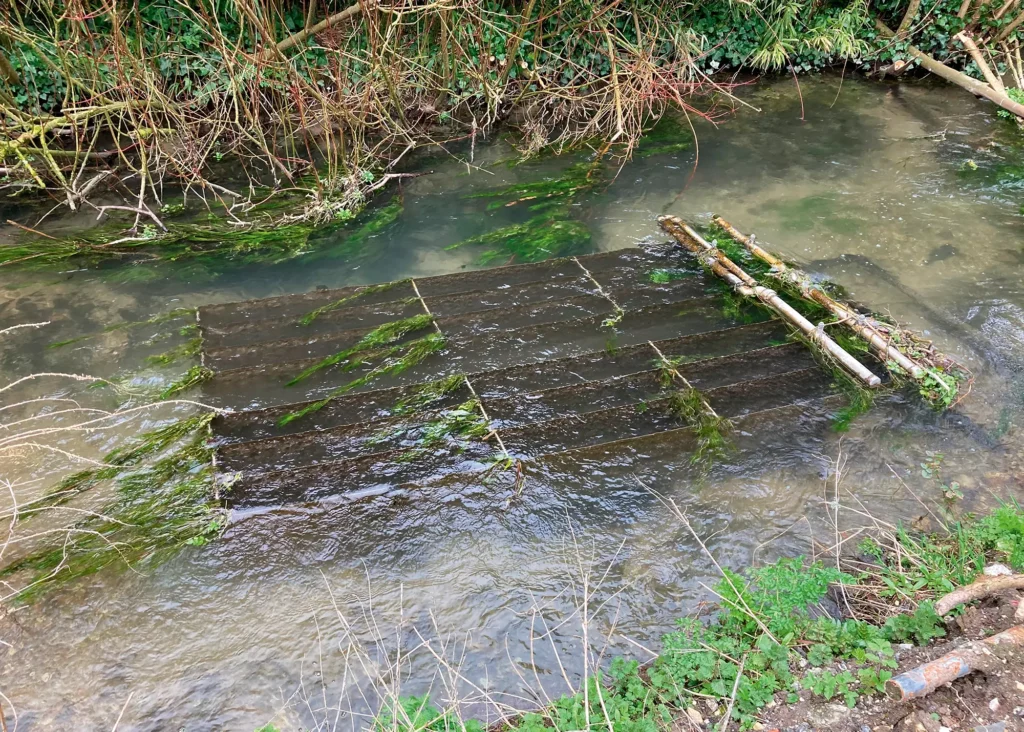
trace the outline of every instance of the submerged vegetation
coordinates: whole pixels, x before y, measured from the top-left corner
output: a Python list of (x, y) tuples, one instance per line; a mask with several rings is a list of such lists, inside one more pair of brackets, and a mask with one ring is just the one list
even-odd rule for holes
[(483, 265), (499, 262), (527, 263), (584, 253), (591, 240), (591, 233), (585, 225), (572, 217), (572, 208), (580, 195), (590, 190), (601, 180), (601, 165), (594, 163), (578, 163), (568, 167), (560, 177), (500, 187), (486, 192), (475, 194), (471, 197), (495, 199), (487, 207), (491, 210), (521, 205), (534, 215), (523, 222), (506, 226), (456, 243), (446, 248), (450, 250), (466, 247), (485, 247), (478, 260)]
[(349, 305), (362, 298), (376, 293), (385, 292), (402, 285), (409, 283), (410, 279), (405, 279), (358, 288), (356, 292), (317, 308), (300, 318), (298, 322), (303, 325), (309, 325), (322, 315)]
[(403, 319), (382, 324), (365, 335), (354, 345), (325, 358), (306, 369), (288, 382), (289, 387), (296, 384), (318, 372), (337, 365), (344, 371), (350, 371), (363, 365), (372, 359), (388, 358), (413, 345), (406, 343), (395, 345), (407, 335), (434, 325), (434, 316), (424, 313)]
[(400, 461), (411, 460), (429, 450), (441, 446), (453, 447), (461, 452), (471, 440), (482, 440), (490, 431), (489, 423), (483, 415), (481, 404), (478, 399), (472, 398), (462, 403), (435, 413), (429, 419), (412, 422), (401, 422), (378, 431), (371, 439), (371, 443), (398, 442), (408, 446), (395, 460)]
[(82, 518), (66, 529), (48, 532), (52, 539), (6, 566), (1, 573), (9, 583), (14, 576), (26, 578), (16, 596), (24, 601), (58, 584), (93, 573), (113, 563), (122, 562), (134, 566), (159, 560), (183, 545), (201, 545), (221, 532), (225, 516), (214, 479), (208, 425), (213, 415), (209, 413), (179, 420), (144, 434), (107, 454), (102, 465), (69, 475), (37, 501), (19, 506), (16, 519), (27, 522), (104, 485), (113, 484), (113, 493), (97, 511), (82, 511)]
[(447, 344), (446, 338), (437, 330), (412, 340), (403, 340), (406, 336), (434, 325), (433, 315), (422, 314), (404, 319), (383, 324), (361, 338), (357, 344), (324, 359), (303, 371), (287, 383), (294, 385), (322, 370), (335, 367), (346, 373), (365, 366), (371, 366), (370, 370), (359, 377), (335, 389), (326, 397), (287, 414), (278, 420), (278, 425), (283, 426), (321, 409), (337, 397), (368, 384), (383, 376), (400, 374), (434, 354), (443, 350)]
[(368, 260), (381, 254), (372, 247), (372, 238), (397, 221), (403, 207), (401, 196), (395, 196), (388, 204), (353, 214), (330, 226), (321, 226), (305, 221), (294, 221), (287, 212), (288, 199), (283, 200), (270, 211), (261, 213), (259, 209), (226, 219), (212, 214), (199, 218), (184, 212), (161, 222), (163, 229), (148, 224), (142, 230), (126, 234), (109, 224), (66, 238), (41, 237), (31, 232), (23, 232), (19, 243), (0, 248), (0, 267), (15, 265), (48, 270), (71, 263), (83, 267), (97, 267), (110, 260), (122, 262), (120, 267), (109, 270), (110, 278), (140, 281), (164, 275), (146, 265), (156, 263), (172, 263), (171, 271), (181, 277), (204, 279), (215, 277), (231, 269), (247, 266), (277, 264), (301, 257), (307, 262), (329, 259), (341, 259), (355, 263)]

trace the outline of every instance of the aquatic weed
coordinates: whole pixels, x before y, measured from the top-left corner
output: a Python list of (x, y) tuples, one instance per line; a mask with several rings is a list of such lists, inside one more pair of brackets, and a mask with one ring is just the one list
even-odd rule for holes
[[(419, 363), (431, 355), (444, 349), (447, 344), (445, 337), (438, 333), (431, 333), (413, 341), (386, 349), (381, 356), (382, 361), (365, 375), (334, 390), (325, 398), (309, 404), (296, 411), (286, 414), (277, 421), (277, 426), (284, 426), (298, 419), (320, 410), (334, 399), (352, 390), (363, 386), (383, 376), (399, 374)], [(352, 368), (366, 361), (358, 360), (351, 364)]]
[(302, 325), (310, 325), (321, 315), (346, 306), (366, 296), (390, 290), (397, 286), (409, 283), (412, 279), (405, 279), (363, 287), (351, 294), (320, 307), (304, 315), (298, 322)]
[(322, 370), (340, 364), (343, 370), (352, 370), (374, 356), (389, 356), (397, 353), (398, 347), (387, 348), (410, 333), (429, 327), (434, 323), (433, 316), (426, 313), (382, 324), (362, 337), (357, 344), (325, 358), (306, 369), (288, 382), (288, 386), (294, 385)]
[(692, 464), (701, 465), (707, 468), (713, 463), (726, 457), (732, 448), (728, 436), (734, 427), (729, 420), (714, 413), (709, 407), (703, 394), (695, 388), (689, 387), (677, 390), (670, 395), (668, 401), (668, 410), (671, 415), (692, 428), (697, 442), (697, 448), (691, 459)]
[(456, 373), (449, 376), (426, 383), (416, 388), (413, 394), (397, 402), (391, 411), (392, 415), (403, 415), (421, 411), (452, 393), (464, 387), (466, 376), (461, 373)]
[(53, 532), (54, 540), (3, 569), (2, 575), (30, 572), (31, 580), (17, 597), (25, 601), (57, 585), (95, 572), (120, 560), (130, 565), (158, 560), (183, 545), (198, 545), (219, 534), (224, 524), (224, 514), (216, 495), (208, 425), (214, 414), (209, 413), (183, 419), (149, 432), (104, 456), (105, 466), (78, 472), (62, 480), (42, 498), (20, 513), (23, 520), (60, 505), (106, 481), (114, 482), (115, 494), (97, 513), (90, 513), (63, 532)]
[(211, 369), (201, 365), (195, 365), (189, 369), (186, 373), (173, 382), (161, 392), (159, 399), (165, 400), (196, 387), (211, 380), (215, 374)]

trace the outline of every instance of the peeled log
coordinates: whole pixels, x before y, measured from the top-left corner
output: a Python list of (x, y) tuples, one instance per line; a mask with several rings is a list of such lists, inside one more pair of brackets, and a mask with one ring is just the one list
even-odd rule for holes
[(943, 616), (959, 605), (979, 599), (998, 592), (1010, 589), (1024, 589), (1024, 575), (1012, 575), (987, 578), (978, 580), (969, 585), (961, 587), (940, 598), (935, 604), (935, 609), (939, 616)]
[(868, 387), (877, 387), (882, 382), (878, 377), (831, 339), (821, 328), (817, 328), (778, 296), (773, 290), (764, 287), (716, 248), (704, 240), (697, 232), (674, 216), (659, 216), (659, 225), (682, 245), (701, 259), (713, 272), (731, 285), (735, 291), (747, 297), (758, 300), (774, 310), (803, 333), (817, 346)]
[(815, 286), (805, 274), (799, 270), (790, 270), (787, 265), (754, 243), (751, 237), (744, 235), (719, 216), (715, 216), (714, 221), (739, 243), (743, 244), (752, 254), (771, 266), (778, 276), (787, 280), (800, 290), (801, 294), (831, 312), (845, 325), (870, 345), (884, 362), (892, 361), (918, 381), (926, 377), (926, 370), (893, 346), (876, 328), (872, 327), (872, 320), (862, 316), (851, 308), (834, 300)]
[[(908, 46), (909, 53), (917, 59), (922, 67), (928, 71), (961, 87), (978, 96), (984, 97), (1017, 116), (1024, 119), (1024, 105), (1017, 103), (1005, 94), (1001, 94), (988, 85), (970, 77), (945, 65), (913, 46)], [(893, 31), (880, 21), (876, 19), (876, 26), (881, 33), (887, 37), (895, 37)]]

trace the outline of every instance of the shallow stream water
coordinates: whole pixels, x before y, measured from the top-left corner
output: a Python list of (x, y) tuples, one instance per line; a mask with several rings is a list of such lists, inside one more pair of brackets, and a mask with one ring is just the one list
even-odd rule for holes
[[(718, 213), (777, 252), (846, 287), (854, 299), (923, 331), (974, 371), (973, 393), (953, 414), (939, 415), (899, 395), (882, 400), (843, 436), (833, 431), (825, 408), (785, 410), (762, 418), (737, 436), (737, 452), (696, 481), (685, 452), (669, 438), (547, 461), (514, 503), (483, 486), (384, 496), (370, 500), (236, 512), (223, 539), (187, 550), (150, 572), (104, 571), (14, 613), (0, 657), (0, 688), (23, 729), (109, 728), (122, 713), (119, 729), (252, 729), (273, 720), (281, 729), (361, 727), (366, 720), (335, 711), (367, 708), (384, 688), (461, 700), (493, 719), (496, 700), (522, 708), (567, 691), (584, 669), (621, 653), (644, 660), (673, 621), (710, 599), (716, 571), (694, 533), (722, 565), (738, 567), (832, 543), (836, 466), (841, 465), (842, 528), (937, 512), (941, 481), (922, 477), (920, 465), (942, 455), (941, 482), (958, 481), (971, 509), (1022, 494), (1019, 427), (1024, 400), (1023, 174), (1011, 170), (1013, 129), (959, 89), (927, 84), (888, 85), (823, 77), (759, 83), (738, 93), (752, 107), (697, 128), (699, 149), (639, 157), (576, 205), (573, 215), (591, 229), (594, 252), (663, 239), (655, 219), (664, 212), (703, 222)], [(119, 331), (56, 350), (46, 344), (183, 307), (460, 271), (477, 266), (479, 251), (445, 247), (520, 218), (469, 195), (506, 183), (556, 175), (574, 160), (549, 159), (512, 167), (495, 164), (513, 152), (500, 141), (477, 148), (473, 166), (447, 155), (430, 158), (423, 176), (403, 182), (403, 215), (370, 243), (374, 255), (360, 260), (254, 266), (209, 279), (171, 264), (53, 273), (4, 272), (0, 286), (0, 327), (51, 320), (47, 327), (10, 334), (0, 352), (3, 383), (33, 372), (58, 371), (109, 377), (136, 371), (138, 384), (168, 382), (177, 372), (142, 368), (146, 357), (166, 349), (173, 339), (146, 341), (158, 333)], [(66, 467), (55, 455), (33, 455), (4, 465), (4, 478), (28, 496)], [(118, 434), (85, 434), (64, 446), (98, 456), (124, 436), (156, 423), (135, 421)], [(81, 395), (61, 381), (41, 381), (15, 392), (20, 398)], [(398, 648), (412, 653), (398, 671), (388, 665)], [(350, 651), (353, 638), (368, 650), (365, 657)]]

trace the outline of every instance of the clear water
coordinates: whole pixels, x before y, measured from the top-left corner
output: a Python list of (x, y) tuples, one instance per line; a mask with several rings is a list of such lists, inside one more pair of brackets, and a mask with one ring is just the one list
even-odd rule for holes
[[(938, 483), (920, 477), (929, 450), (944, 454), (943, 480), (958, 480), (971, 507), (1022, 494), (1018, 427), (1024, 399), (1024, 294), (1020, 187), (1000, 167), (1013, 158), (1012, 129), (960, 90), (928, 85), (891, 86), (827, 78), (773, 82), (741, 92), (761, 113), (743, 109), (714, 126), (699, 122), (699, 165), (694, 151), (637, 159), (578, 205), (577, 217), (592, 229), (594, 250), (615, 249), (660, 236), (655, 217), (666, 212), (701, 221), (719, 213), (767, 246), (846, 286), (854, 298), (926, 332), (975, 371), (975, 390), (957, 413), (942, 417), (899, 397), (886, 401), (839, 436), (822, 410), (789, 410), (765, 417), (738, 437), (738, 452), (702, 481), (695, 481), (685, 451), (668, 439), (547, 462), (512, 504), (487, 486), (447, 486), (422, 494), (236, 514), (223, 540), (186, 551), (149, 573), (103, 572), (9, 616), (0, 623), (0, 688), (24, 729), (110, 728), (122, 713), (119, 729), (251, 729), (273, 720), (282, 728), (334, 727), (337, 708), (364, 709), (382, 688), (479, 701), (484, 695), (521, 708), (578, 683), (588, 647), (592, 666), (616, 652), (643, 658), (673, 621), (707, 601), (717, 572), (673, 507), (679, 508), (722, 565), (738, 566), (835, 542), (828, 516), (837, 460), (843, 465), (843, 529), (869, 521), (851, 509), (892, 520), (920, 516), (940, 499)], [(511, 154), (499, 143), (477, 149), (476, 169), (445, 156), (432, 159), (424, 176), (404, 182), (402, 219), (372, 242), (376, 255), (357, 264), (288, 262), (201, 280), (169, 265), (144, 283), (126, 267), (55, 274), (3, 272), (0, 326), (51, 320), (51, 326), (5, 335), (0, 360), (4, 383), (35, 371), (62, 371), (108, 377), (131, 372), (152, 385), (173, 379), (176, 369), (143, 369), (144, 358), (172, 346), (174, 339), (146, 342), (158, 330), (116, 332), (57, 350), (46, 344), (180, 307), (457, 271), (476, 266), (476, 251), (444, 247), (519, 217), (467, 195), (501, 184), (555, 174), (572, 160), (546, 160), (513, 168), (487, 165)], [(32, 495), (66, 465), (52, 454), (5, 456), (2, 472), (20, 501)], [(123, 437), (169, 416), (170, 408), (120, 430), (69, 437), (63, 447), (97, 457)], [(3, 395), (9, 403), (48, 394), (102, 405), (109, 397), (55, 380), (33, 382)], [(400, 673), (387, 672), (396, 648), (410, 654)], [(586, 636), (578, 610), (585, 586), (590, 588)], [(341, 714), (338, 728), (360, 727), (365, 720)], [(82, 226), (85, 216), (52, 223), (56, 229)], [(494, 715), (494, 705), (475, 704), (474, 711)], [(351, 652), (353, 640), (368, 650), (365, 658)]]

